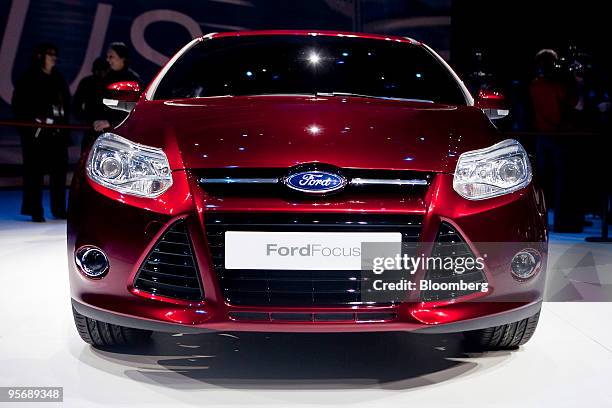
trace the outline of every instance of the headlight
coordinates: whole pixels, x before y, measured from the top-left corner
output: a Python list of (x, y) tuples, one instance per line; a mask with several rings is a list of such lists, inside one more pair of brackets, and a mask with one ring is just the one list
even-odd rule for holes
[(526, 151), (517, 140), (507, 139), (490, 147), (463, 153), (459, 158), (453, 180), (453, 187), (456, 192), (465, 198), (473, 200), (477, 200), (494, 197), (510, 193), (525, 187), (531, 182), (532, 176), (531, 166)]
[(87, 173), (92, 180), (106, 187), (122, 193), (143, 197), (154, 198), (166, 191), (172, 184), (172, 177), (170, 167), (166, 155), (161, 149), (134, 143), (120, 136), (110, 133), (104, 133), (95, 141), (89, 156), (87, 166)]

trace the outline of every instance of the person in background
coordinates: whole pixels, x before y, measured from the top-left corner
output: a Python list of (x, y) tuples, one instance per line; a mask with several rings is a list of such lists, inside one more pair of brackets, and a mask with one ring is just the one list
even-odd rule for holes
[(553, 231), (558, 232), (581, 232), (584, 225), (584, 218), (579, 209), (572, 205), (576, 186), (574, 178), (576, 172), (570, 167), (572, 163), (570, 155), (572, 138), (567, 136), (555, 136), (554, 133), (566, 131), (570, 128), (572, 112), (578, 101), (575, 82), (563, 75), (558, 69), (558, 57), (556, 52), (550, 49), (543, 49), (536, 54), (536, 76), (530, 84), (529, 92), (533, 109), (533, 126), (535, 131), (544, 134), (538, 137), (536, 150), (537, 160), (537, 170), (547, 197), (547, 202), (552, 202), (550, 208), (554, 208), (554, 218)]
[(536, 76), (531, 83), (529, 91), (534, 112), (534, 127), (536, 131), (547, 133), (558, 132), (566, 129), (568, 125), (569, 114), (574, 108), (578, 102), (576, 91), (576, 83), (572, 84), (568, 79), (563, 77), (557, 68), (558, 64), (558, 57), (556, 52), (551, 49), (543, 49), (536, 54)]
[[(105, 85), (108, 85), (116, 82), (127, 81), (134, 81), (140, 83), (140, 76), (129, 67), (130, 57), (129, 49), (123, 42), (115, 42), (110, 44), (106, 56), (106, 60), (110, 66), (110, 70), (106, 77)], [(93, 125), (95, 132), (102, 132), (117, 125), (126, 117), (126, 113), (115, 110), (109, 108), (105, 108), (105, 118), (99, 118), (94, 121)]]
[[(45, 222), (42, 200), (42, 191), (45, 172), (49, 174), (51, 211), (53, 216), (60, 219), (66, 219), (66, 196), (65, 192), (67, 171), (69, 136), (66, 131), (51, 128), (21, 127), (20, 132), (23, 156), (23, 197), (21, 213), (32, 217), (32, 222)], [(12, 106), (15, 118), (20, 121), (48, 124), (60, 124), (68, 122), (70, 103), (70, 95), (68, 86), (64, 78), (56, 68), (58, 49), (53, 43), (42, 43), (35, 48), (30, 66), (21, 76), (16, 83), (12, 99)]]
[[(103, 58), (98, 58), (93, 62), (92, 75), (86, 77), (81, 80), (74, 95), (74, 99), (73, 107), (75, 117), (80, 120), (93, 125), (94, 121), (105, 115), (106, 108), (102, 101), (104, 94), (106, 82), (106, 77), (110, 69), (108, 62)], [(84, 153), (99, 134), (93, 129), (85, 131), (83, 137), (80, 150)]]

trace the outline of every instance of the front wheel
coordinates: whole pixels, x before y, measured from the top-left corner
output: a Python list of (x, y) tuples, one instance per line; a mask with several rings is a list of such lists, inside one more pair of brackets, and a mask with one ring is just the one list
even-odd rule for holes
[(146, 342), (150, 337), (152, 333), (151, 331), (125, 327), (99, 321), (85, 316), (76, 311), (73, 306), (72, 308), (75, 324), (78, 332), (80, 336), (85, 342), (97, 347), (105, 347), (134, 345)]
[(540, 311), (530, 317), (519, 321), (503, 325), (477, 330), (466, 332), (464, 334), (466, 344), (469, 349), (480, 351), (505, 350), (509, 350), (514, 349), (526, 343), (534, 334), (539, 319)]

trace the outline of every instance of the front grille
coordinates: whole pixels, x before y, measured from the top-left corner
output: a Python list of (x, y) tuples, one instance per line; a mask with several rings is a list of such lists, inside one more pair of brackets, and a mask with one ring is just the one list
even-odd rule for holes
[(343, 306), (365, 304), (371, 304), (362, 300), (361, 287), (365, 277), (360, 270), (337, 271), (331, 270), (226, 270), (224, 260), (225, 231), (283, 231), (368, 232), (400, 232), (405, 243), (418, 241), (421, 230), (422, 216), (415, 215), (363, 214), (330, 213), (320, 214), (273, 214), (259, 213), (241, 214), (227, 213), (219, 214), (211, 213), (206, 218), (206, 232), (214, 267), (226, 302), (233, 305), (260, 306)]
[[(280, 180), (289, 174), (289, 169), (283, 168), (219, 168), (197, 170), (195, 174), (200, 183), (207, 193), (216, 196), (251, 196), (260, 198), (269, 196), (278, 197), (308, 199), (308, 194), (294, 191), (285, 186)], [(342, 190), (334, 193), (335, 196), (366, 193), (370, 194), (385, 195), (409, 194), (419, 196), (423, 195), (432, 179), (432, 173), (407, 170), (390, 170), (340, 168), (335, 170), (347, 179), (348, 183)], [(364, 179), (383, 181), (411, 181), (424, 184), (409, 185), (374, 183), (370, 184), (352, 184), (350, 181)]]
[(134, 281), (134, 288), (157, 295), (184, 300), (193, 301), (203, 299), (203, 292), (191, 242), (184, 221), (181, 220), (173, 224), (161, 237), (155, 245), (141, 266)]
[[(441, 258), (475, 258), (475, 256), (465, 241), (456, 229), (446, 222), (442, 222), (439, 229), (436, 240), (433, 246), (432, 257)], [(443, 284), (457, 282), (462, 280), (466, 283), (480, 283), (487, 282), (486, 278), (483, 272), (479, 270), (467, 271), (460, 273), (456, 271), (439, 268), (432, 268), (427, 271), (425, 279), (437, 283)], [(436, 301), (453, 299), (475, 293), (475, 291), (447, 290), (430, 290), (421, 292), (421, 299), (424, 301)]]

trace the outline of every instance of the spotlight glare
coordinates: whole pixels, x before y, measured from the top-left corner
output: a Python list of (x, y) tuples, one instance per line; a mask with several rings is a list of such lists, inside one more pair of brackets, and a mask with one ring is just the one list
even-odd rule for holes
[(320, 62), (321, 58), (316, 52), (313, 52), (308, 56), (308, 60), (311, 64), (316, 65)]
[(316, 135), (320, 133), (321, 132), (321, 128), (319, 126), (315, 125), (310, 125), (307, 129), (309, 133), (313, 134), (311, 135)]

